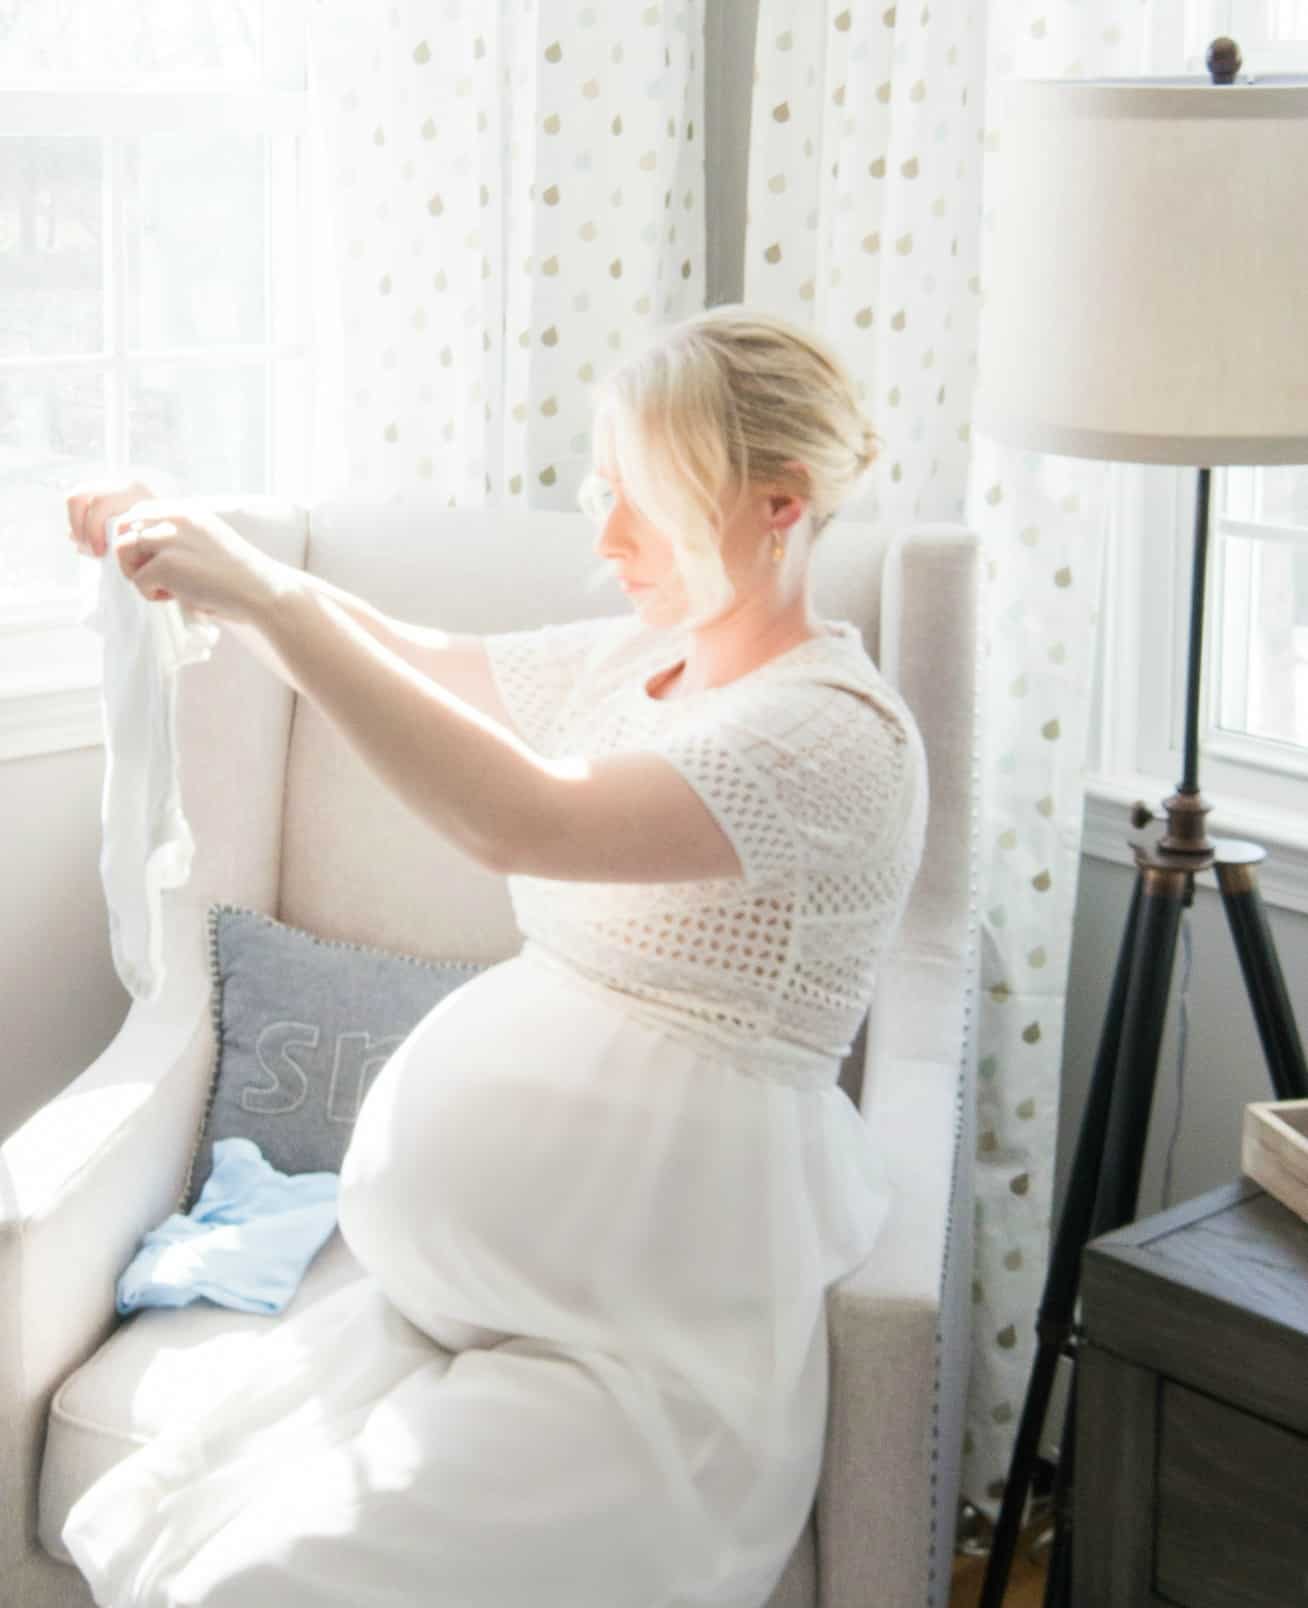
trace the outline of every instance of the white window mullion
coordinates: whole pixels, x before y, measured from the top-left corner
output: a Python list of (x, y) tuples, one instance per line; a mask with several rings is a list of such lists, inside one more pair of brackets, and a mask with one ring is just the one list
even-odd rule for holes
[(1222, 534), (1237, 537), (1251, 537), (1267, 544), (1286, 545), (1301, 549), (1308, 547), (1308, 531), (1299, 526), (1287, 526), (1271, 522), (1266, 523), (1223, 517), (1217, 521)]
[(305, 72), (307, 17), (305, 0), (262, 0), (260, 77), (269, 88), (299, 89), (303, 87)]
[(128, 250), (127, 246), (125, 192), (126, 156), (124, 138), (112, 135), (106, 140), (107, 204), (105, 211), (106, 348), (110, 358), (106, 389), (106, 443), (111, 469), (117, 473), (128, 466), (130, 453), (128, 414), (127, 306)]
[(1188, 632), (1193, 544), (1194, 471), (1151, 466), (1135, 471), (1134, 512), (1127, 515), (1126, 540), (1137, 546), (1136, 596), (1132, 603), (1138, 630), (1138, 681), (1123, 690), (1123, 701), (1136, 700), (1134, 768), (1148, 775), (1167, 778), (1169, 791), (1179, 779), (1183, 737), (1185, 656)]
[[(1203, 786), (1205, 757), (1214, 753), (1216, 741), (1221, 735), (1219, 703), (1225, 653), (1224, 615), (1227, 604), (1226, 583), (1226, 551), (1219, 512), (1223, 505), (1225, 488), (1219, 478), (1221, 472), (1214, 470), (1209, 520), (1208, 570), (1204, 633), (1204, 661), (1202, 667), (1199, 710), (1199, 758), (1201, 791)], [(1179, 700), (1183, 718), (1184, 686), (1181, 686)]]
[(7, 373), (35, 374), (63, 370), (73, 371), (106, 372), (112, 368), (112, 358), (106, 353), (64, 354), (54, 356), (44, 356), (27, 354), (11, 357), (0, 357), (0, 374)]
[(1226, 728), (1235, 725), (1236, 711), (1245, 708), (1248, 691), (1248, 621), (1252, 600), (1247, 552), (1234, 552), (1226, 539), (1229, 523), (1223, 520), (1219, 526), (1215, 572), (1214, 660), (1223, 667), (1221, 675), (1212, 677), (1215, 704), (1210, 704), (1205, 715), (1205, 730)]
[[(1276, 807), (1302, 811), (1303, 786), (1308, 777), (1308, 749), (1302, 743), (1248, 733), (1221, 725), (1217, 701), (1223, 695), (1244, 715), (1251, 642), (1261, 590), (1260, 569), (1267, 554), (1268, 534), (1254, 528), (1259, 538), (1244, 556), (1227, 553), (1224, 530), (1219, 534), (1219, 548), (1225, 560), (1223, 570), (1229, 578), (1223, 588), (1222, 606), (1229, 619), (1222, 638), (1226, 651), (1219, 671), (1226, 684), (1218, 687), (1219, 669), (1216, 652), (1205, 707), (1202, 747), (1222, 785), (1243, 790)], [(1308, 533), (1272, 529), (1269, 538), (1275, 551), (1308, 546)], [(1237, 527), (1235, 535), (1249, 534)]]
[(259, 132), (271, 135), (297, 134), (303, 129), (306, 120), (305, 95), (300, 91), (253, 89), (215, 89), (210, 85), (182, 88), (129, 90), (71, 84), (63, 88), (17, 89), (0, 91), (0, 135), (90, 135), (121, 138), (195, 131), (206, 134), (225, 127), (244, 134)]
[[(232, 345), (209, 347), (140, 349), (122, 354), (121, 359), (130, 369), (137, 366), (204, 367), (220, 368), (246, 366), (272, 359), (291, 360), (305, 358), (308, 349), (304, 342), (289, 342), (269, 348), (263, 345)], [(0, 373), (13, 372), (31, 373), (76, 370), (112, 372), (117, 364), (113, 353), (85, 355), (64, 355), (49, 357), (24, 356), (12, 358), (0, 358)]]
[[(263, 336), (268, 355), (264, 365), (264, 458), (269, 488), (277, 483), (279, 471), (280, 434), (277, 417), (279, 390), (277, 361), (272, 357), (278, 319), (275, 301), (277, 286), (274, 268), (275, 247), (281, 244), (276, 229), (274, 197), (275, 142), (265, 136), (262, 152), (264, 244), (263, 275), (264, 295)], [(265, 41), (267, 4), (261, 8), (259, 34), (260, 65), (262, 69)]]
[(311, 201), (311, 160), (308, 134), (297, 139), (294, 148), (294, 206), (287, 208), (287, 217), (295, 217), (294, 293), (291, 299), (294, 313), (294, 337), (307, 356), (293, 370), (296, 380), (294, 422), (295, 447), (285, 493), (307, 502), (312, 492), (311, 442), (313, 437), (312, 411), (316, 404), (319, 352), (312, 335), (317, 288), (315, 252), (313, 246), (314, 216)]
[(1139, 699), (1132, 690), (1140, 685), (1142, 671), (1140, 663), (1141, 637), (1136, 616), (1140, 593), (1139, 580), (1140, 558), (1136, 536), (1139, 497), (1138, 470), (1130, 464), (1110, 465), (1110, 513), (1103, 567), (1103, 592), (1099, 606), (1098, 667), (1095, 689), (1095, 749), (1091, 764), (1099, 775), (1117, 775), (1135, 769)]

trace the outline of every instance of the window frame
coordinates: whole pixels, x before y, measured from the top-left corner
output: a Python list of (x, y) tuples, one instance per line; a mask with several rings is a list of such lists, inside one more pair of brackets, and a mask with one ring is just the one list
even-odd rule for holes
[[(308, 469), (316, 358), (309, 325), (312, 292), (308, 96), (300, 6), (266, 7), (260, 78), (244, 83), (207, 75), (127, 86), (54, 78), (37, 88), (0, 86), (0, 136), (94, 136), (104, 139), (109, 178), (105, 187), (104, 288), (107, 308), (122, 292), (126, 246), (121, 227), (123, 141), (140, 135), (193, 131), (265, 135), (265, 328), (261, 343), (148, 351), (150, 365), (262, 368), (265, 391), (269, 494), (295, 499), (303, 496)], [(0, 761), (102, 744), (101, 639), (78, 620), (95, 579), (91, 560), (83, 560), (78, 586), (8, 594), (0, 603)], [(112, 376), (104, 436), (107, 464), (127, 470), (128, 420), (119, 400), (142, 356), (127, 353), (122, 299), (113, 306), (101, 354), (0, 357), (0, 374), (78, 370)]]
[[(1139, 799), (1157, 813), (1181, 779), (1197, 469), (1112, 464), (1090, 726), (1083, 851), (1096, 858), (1134, 867), (1136, 861), (1128, 843), (1131, 806)], [(1209, 837), (1251, 840), (1269, 851), (1257, 869), (1261, 893), (1268, 903), (1308, 914), (1308, 812), (1295, 802), (1308, 776), (1308, 754), (1287, 764), (1273, 744), (1220, 731), (1214, 724), (1217, 654), (1223, 599), (1223, 540), (1219, 470), (1214, 469), (1205, 597), (1199, 726), (1199, 785), (1212, 809), (1205, 822)], [(1216, 889), (1215, 872), (1200, 872), (1198, 885)]]

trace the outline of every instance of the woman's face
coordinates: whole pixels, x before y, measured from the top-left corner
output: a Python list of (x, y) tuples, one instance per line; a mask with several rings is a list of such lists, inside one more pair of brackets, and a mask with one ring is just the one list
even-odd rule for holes
[(596, 555), (610, 562), (616, 579), (640, 615), (651, 624), (669, 624), (684, 617), (688, 607), (688, 599), (672, 541), (627, 501), (615, 470), (601, 466), (589, 479), (583, 496), (601, 527), (595, 545)]
[[(587, 481), (582, 499), (601, 526), (595, 547), (596, 555), (611, 562), (616, 578), (642, 618), (653, 626), (677, 623), (690, 613), (689, 599), (672, 540), (638, 511), (626, 497), (615, 468), (602, 464)], [(724, 515), (719, 545), (724, 566), (740, 600), (771, 581), (771, 566), (766, 554), (767, 498), (759, 496), (747, 499)]]

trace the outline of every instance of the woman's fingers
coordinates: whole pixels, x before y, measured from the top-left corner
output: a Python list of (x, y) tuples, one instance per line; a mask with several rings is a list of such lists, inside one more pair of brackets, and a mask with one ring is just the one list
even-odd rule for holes
[[(115, 548), (121, 571), (126, 578), (134, 581), (138, 572), (160, 555), (170, 540), (178, 536), (178, 528), (173, 520), (151, 516), (138, 512), (143, 505), (136, 505), (126, 516)], [(175, 595), (164, 587), (151, 587), (143, 593), (150, 601), (170, 601)]]
[(113, 516), (136, 510), (144, 504), (157, 500), (152, 488), (142, 481), (106, 485), (93, 483), (72, 488), (66, 498), (69, 537), (80, 551), (95, 557), (103, 557), (107, 550), (107, 522)]
[(156, 549), (148, 545), (139, 526), (132, 525), (121, 531), (115, 549), (121, 571), (126, 578), (132, 579), (141, 568), (156, 556)]
[(74, 492), (67, 497), (67, 514), (71, 539), (80, 551), (94, 555), (94, 550), (88, 535), (88, 517), (90, 506), (94, 499), (93, 494), (88, 492)]
[(92, 490), (71, 493), (67, 500), (70, 535), (78, 549), (92, 557), (103, 557), (107, 550), (107, 525), (110, 518), (131, 506), (133, 499), (125, 495), (121, 488), (110, 492), (99, 492)]
[(125, 502), (121, 492), (92, 493), (87, 503), (83, 527), (83, 539), (88, 551), (95, 557), (104, 557), (108, 545), (107, 528), (109, 519), (124, 509)]
[(114, 492), (106, 505), (98, 505), (93, 487), (87, 504), (74, 506), (70, 497), (70, 519), (79, 516), (84, 530), (101, 516), (118, 518), (112, 547), (121, 575), (149, 601), (178, 600), (191, 610), (242, 620), (263, 602), (271, 581), (265, 573), (271, 562), (218, 518), (181, 500), (147, 497), (139, 501)]

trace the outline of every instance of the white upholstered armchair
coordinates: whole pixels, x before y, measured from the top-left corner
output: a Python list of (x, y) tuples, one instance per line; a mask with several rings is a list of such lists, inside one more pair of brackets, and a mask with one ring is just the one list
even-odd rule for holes
[[(90, 1594), (58, 1544), (66, 1511), (91, 1481), (239, 1363), (255, 1338), (359, 1271), (337, 1232), (317, 1256), (287, 1313), (272, 1318), (200, 1304), (115, 1317), (115, 1282), (146, 1230), (177, 1209), (213, 1066), (205, 912), (215, 902), (248, 906), (318, 934), (429, 957), (496, 962), (520, 945), (504, 881), (462, 855), (393, 799), (320, 714), (226, 632), (210, 660), (182, 671), (178, 714), (184, 805), (197, 847), (189, 885), (166, 895), (168, 983), (156, 1004), (136, 1004), (102, 1055), (17, 1131), (0, 1152), (0, 1595), (3, 1608), (89, 1608)], [(855, 621), (871, 654), (913, 708), (928, 749), (931, 807), (924, 865), (871, 1010), (842, 1074), (842, 1086), (885, 1140), (897, 1197), (873, 1256), (829, 1292), (831, 1379), (827, 1451), (815, 1509), (769, 1608), (943, 1608), (948, 1599), (970, 1334), (975, 1076), (978, 541), (967, 529), (942, 524), (892, 532), (837, 519), (814, 554), (814, 605), (819, 616)], [(461, 632), (493, 632), (624, 610), (621, 596), (587, 593), (581, 582), (593, 564), (589, 526), (579, 514), (452, 512), (433, 504), (292, 506), (266, 498), (212, 504), (260, 548), (367, 598), (388, 614)]]

